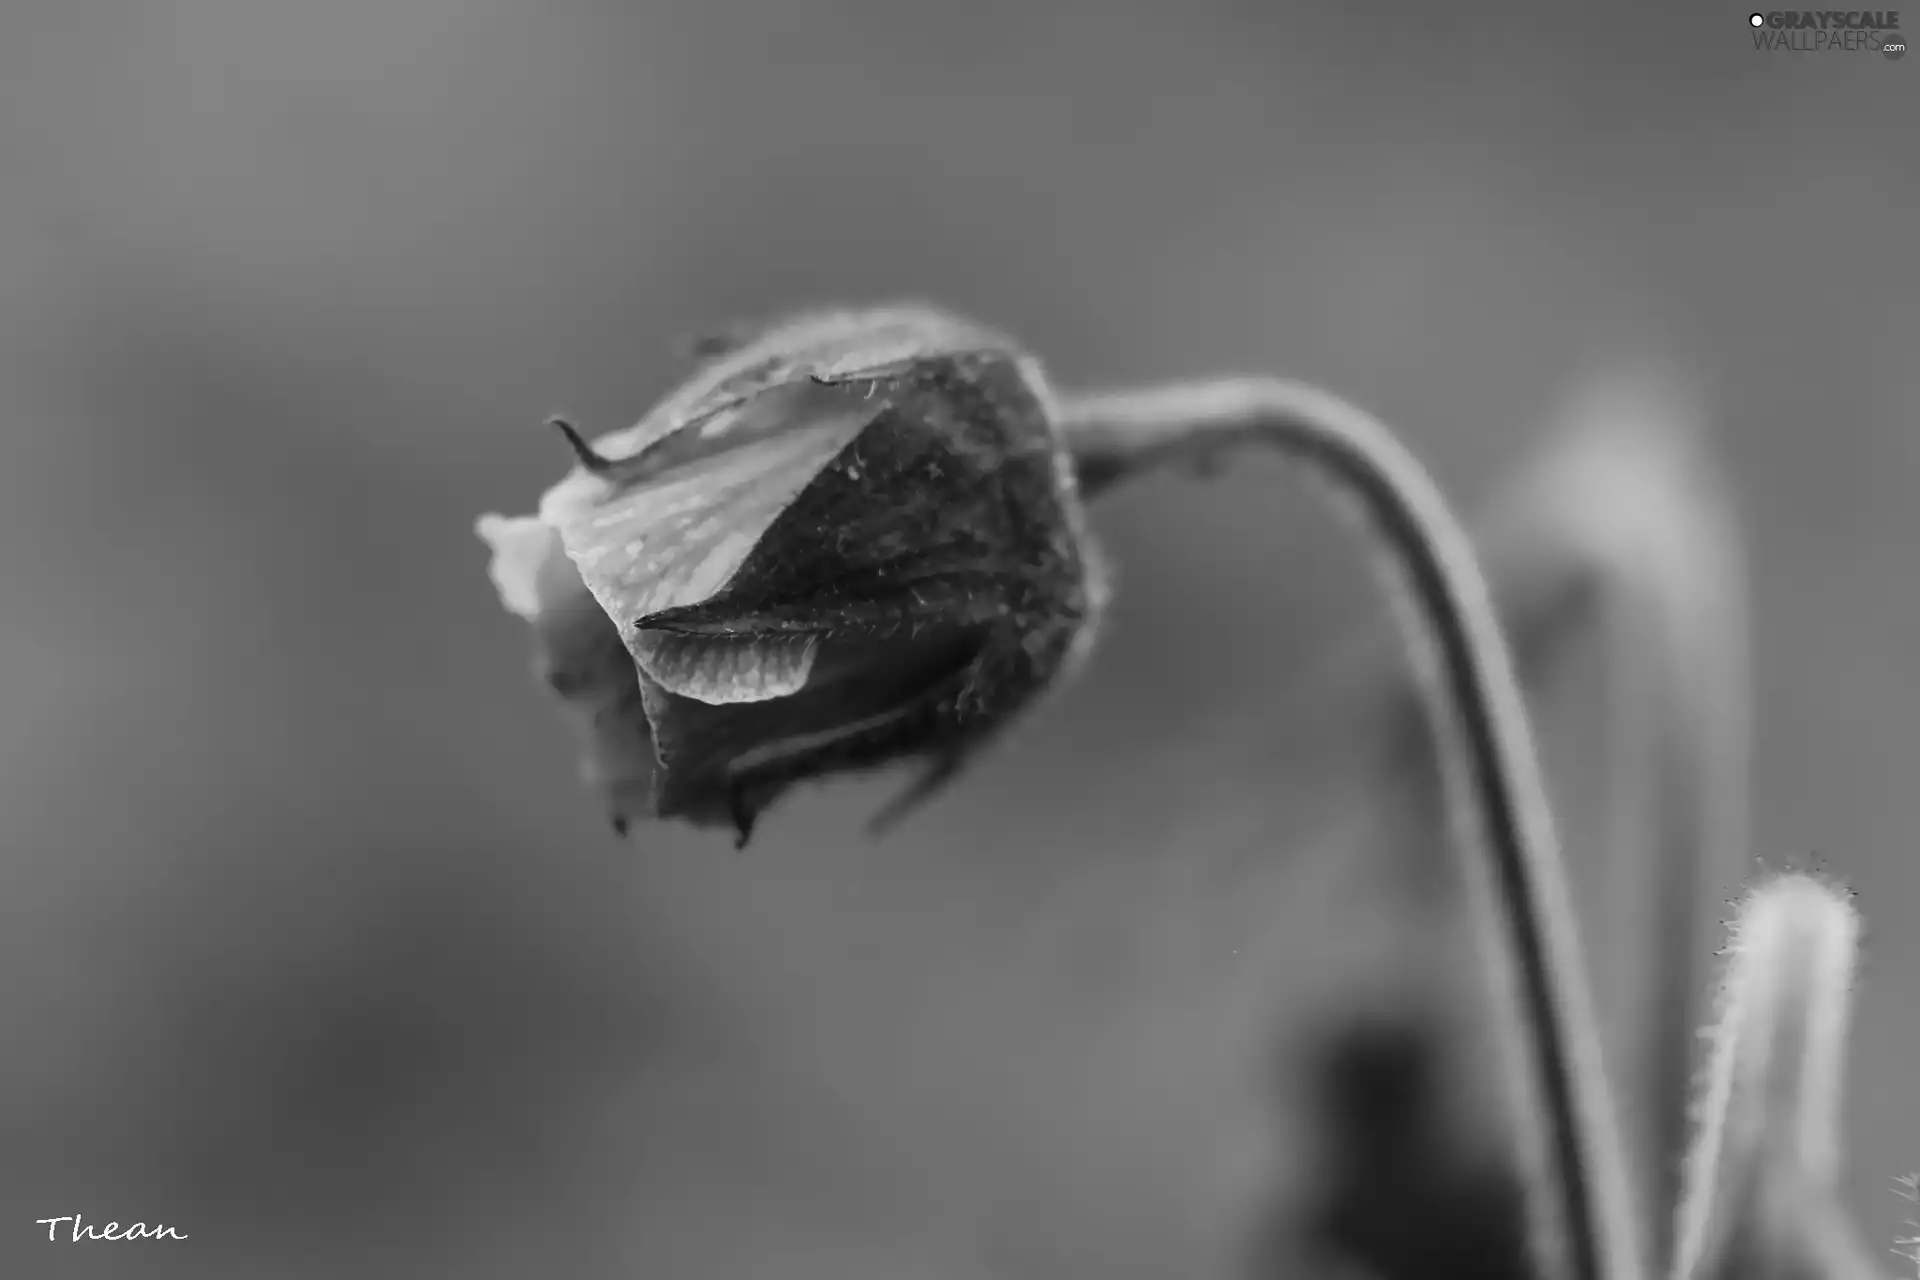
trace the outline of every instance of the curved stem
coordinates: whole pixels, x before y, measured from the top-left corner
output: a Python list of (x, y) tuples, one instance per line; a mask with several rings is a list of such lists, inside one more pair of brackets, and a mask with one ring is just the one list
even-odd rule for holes
[(1601, 921), (1617, 933), (1599, 951), (1611, 961), (1611, 979), (1598, 982), (1603, 1009), (1620, 1033), (1608, 1046), (1615, 1085), (1636, 1102), (1633, 1161), (1654, 1259), (1670, 1259), (1681, 1161), (1692, 1135), (1690, 1082), (1720, 925), (1716, 906), (1747, 872), (1748, 770), (1751, 730), (1746, 579), (1739, 522), (1683, 385), (1643, 374), (1596, 385), (1580, 403), (1576, 424), (1535, 465), (1481, 542), (1488, 577), (1514, 595), (1501, 601), (1524, 673), (1529, 635), (1538, 649), (1546, 616), (1570, 613), (1596, 636), (1607, 666), (1602, 689), (1612, 717), (1604, 769), (1612, 786), (1599, 847), (1612, 888)]
[(1490, 874), (1506, 962), (1492, 966), (1518, 1008), (1516, 1032), (1545, 1131), (1544, 1142), (1526, 1125), (1552, 1193), (1528, 1196), (1545, 1271), (1574, 1280), (1627, 1280), (1640, 1274), (1641, 1263), (1619, 1143), (1545, 788), (1512, 664), (1468, 538), (1424, 468), (1382, 423), (1328, 392), (1279, 379), (1214, 380), (1063, 398), (1058, 419), (1088, 497), (1137, 472), (1176, 459), (1210, 465), (1223, 450), (1263, 442), (1307, 464), (1341, 496), (1358, 502), (1378, 533), (1381, 563), (1399, 588), (1392, 593), (1440, 742), (1443, 772), (1464, 849), (1475, 852), (1469, 878)]

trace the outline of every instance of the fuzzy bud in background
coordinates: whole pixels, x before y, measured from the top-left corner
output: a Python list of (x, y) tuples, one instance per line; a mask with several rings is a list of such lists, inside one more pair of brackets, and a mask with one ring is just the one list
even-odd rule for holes
[(1860, 1280), (1877, 1276), (1838, 1200), (1840, 1107), (1859, 919), (1847, 892), (1808, 874), (1792, 873), (1771, 877), (1747, 893), (1732, 924), (1719, 1008), (1696, 1114), (1697, 1132), (1687, 1160), (1673, 1275), (1678, 1280)]
[(1071, 668), (1087, 650), (1106, 593), (1099, 558), (1087, 535), (1071, 463), (1054, 430), (1052, 405), (1037, 365), (1007, 339), (929, 307), (810, 313), (699, 345), (702, 367), (634, 427), (589, 442), (558, 421), (578, 463), (527, 518), (482, 517), (477, 531), (493, 548), (492, 576), (505, 606), (531, 623), (545, 679), (585, 727), (588, 777), (602, 789), (617, 831), (648, 815), (732, 827), (744, 845), (759, 814), (797, 781), (919, 757), (925, 773), (879, 820), (896, 817), (948, 779), (969, 754)]

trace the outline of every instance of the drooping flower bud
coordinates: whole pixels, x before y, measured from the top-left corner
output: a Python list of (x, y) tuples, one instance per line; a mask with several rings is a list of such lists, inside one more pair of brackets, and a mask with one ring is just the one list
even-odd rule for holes
[(1036, 363), (1005, 338), (935, 309), (903, 307), (806, 314), (699, 348), (708, 360), (636, 426), (590, 443), (559, 421), (578, 463), (527, 518), (482, 517), (477, 531), (494, 549), (492, 574), (504, 605), (533, 625), (547, 682), (588, 724), (587, 772), (605, 793), (617, 831), (638, 816), (732, 826), (744, 845), (760, 812), (797, 781), (919, 756), (924, 775), (877, 820), (895, 818), (939, 787), (980, 744), (1071, 668), (1087, 649), (1105, 597), (1104, 572), (1085, 527), (1071, 463), (1054, 430), (1051, 401)]

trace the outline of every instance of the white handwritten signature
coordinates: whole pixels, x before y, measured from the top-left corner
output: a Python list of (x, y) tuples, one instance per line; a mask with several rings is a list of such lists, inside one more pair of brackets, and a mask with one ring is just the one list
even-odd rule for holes
[(59, 1223), (72, 1222), (70, 1241), (74, 1242), (89, 1241), (118, 1241), (152, 1239), (186, 1240), (188, 1236), (169, 1226), (134, 1223), (124, 1227), (119, 1222), (110, 1222), (103, 1228), (82, 1225), (82, 1214), (35, 1220), (37, 1225), (48, 1225), (48, 1241), (56, 1240)]

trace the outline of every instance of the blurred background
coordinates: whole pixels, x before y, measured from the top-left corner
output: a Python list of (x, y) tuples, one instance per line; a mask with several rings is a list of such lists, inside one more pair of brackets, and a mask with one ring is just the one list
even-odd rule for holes
[[(473, 517), (527, 511), (566, 462), (539, 420), (563, 409), (595, 431), (631, 422), (682, 374), (678, 338), (795, 304), (930, 296), (1022, 335), (1069, 385), (1227, 371), (1279, 371), (1327, 382), (1395, 422), (1465, 506), (1490, 499), (1585, 376), (1636, 360), (1678, 370), (1704, 396), (1752, 541), (1758, 719), (1756, 857), (1820, 860), (1854, 884), (1869, 925), (1849, 1077), (1849, 1194), (1870, 1246), (1892, 1243), (1891, 1178), (1920, 1164), (1920, 890), (1919, 596), (1910, 554), (1920, 535), (1920, 313), (1911, 261), (1920, 58), (1758, 53), (1733, 6), (967, 0), (951, 3), (508, 0), (26, 0), (0, 12), (0, 855), (0, 1270), (20, 1276), (1144, 1276), (1240, 1274), (1246, 1238), (1310, 1176), (1309, 1112), (1273, 1083), (1271, 1048), (1392, 952), (1397, 927), (1361, 902), (1388, 845), (1443, 859), (1429, 796), (1385, 771), (1314, 670), (1378, 610), (1338, 524), (1264, 462), (1204, 488), (1176, 477), (1135, 486), (1096, 512), (1121, 593), (1092, 669), (937, 805), (881, 844), (859, 827), (901, 778), (835, 783), (783, 805), (743, 857), (721, 835), (648, 828), (617, 844), (575, 776), (574, 739), (530, 673), (529, 636), (495, 601)], [(35, 1218), (171, 1223), (188, 1243), (48, 1245)]]

